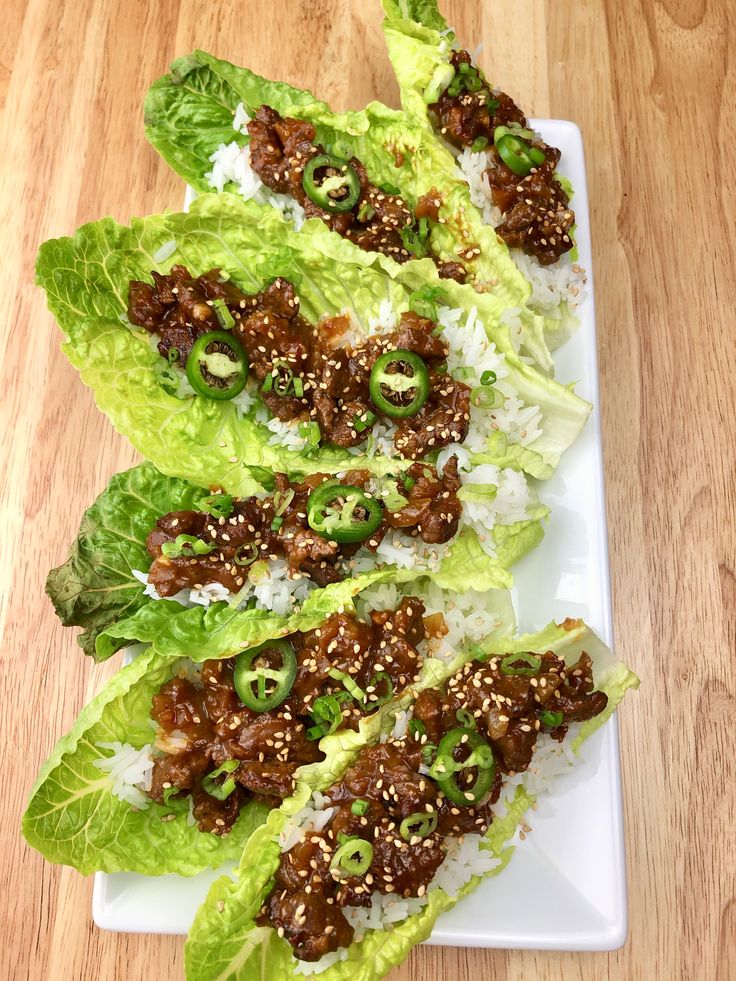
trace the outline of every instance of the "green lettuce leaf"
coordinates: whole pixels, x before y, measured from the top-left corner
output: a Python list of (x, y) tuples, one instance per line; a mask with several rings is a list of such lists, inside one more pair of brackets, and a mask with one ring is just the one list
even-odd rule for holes
[[(67, 337), (64, 352), (93, 391), (98, 405), (142, 454), (164, 472), (203, 486), (217, 484), (234, 494), (254, 493), (264, 472), (312, 473), (341, 471), (354, 465), (357, 457), (336, 447), (322, 447), (315, 453), (285, 448), (254, 415), (255, 408), (240, 419), (236, 405), (199, 397), (179, 399), (160, 386), (157, 373), (162, 361), (146, 334), (129, 329), (120, 320), (126, 309), (129, 280), (148, 279), (153, 268), (166, 271), (175, 263), (184, 263), (196, 275), (214, 266), (222, 267), (243, 289), (256, 291), (275, 275), (273, 263), (298, 282), (303, 314), (314, 322), (322, 316), (349, 312), (356, 324), (367, 329), (369, 320), (378, 316), (382, 300), (389, 300), (395, 310), (407, 309), (411, 293), (423, 284), (442, 286), (451, 305), (469, 313), (475, 306), (498, 350), (504, 355), (508, 382), (525, 404), (538, 404), (542, 413), (541, 434), (530, 447), (502, 446), (492, 437), (478, 459), (525, 470), (534, 477), (547, 478), (586, 421), (590, 406), (569, 389), (541, 375), (517, 357), (506, 328), (498, 326), (491, 297), (439, 277), (430, 259), (399, 266), (384, 257), (367, 253), (330, 232), (323, 223), (311, 219), (298, 234), (282, 220), (277, 211), (224, 195), (207, 195), (195, 202), (189, 214), (166, 214), (133, 220), (128, 228), (108, 218), (81, 227), (73, 238), (54, 239), (42, 245), (37, 262), (37, 282), (46, 290), (49, 306)], [(361, 463), (380, 475), (405, 467), (409, 463), (374, 455)], [(162, 245), (175, 244), (175, 251), (162, 263), (152, 259)]]
[[(153, 695), (188, 662), (230, 657), (247, 648), (296, 631), (313, 629), (339, 609), (350, 606), (361, 585), (352, 579), (314, 593), (301, 612), (289, 618), (258, 610), (234, 612), (220, 604), (212, 608), (172, 611), (177, 604), (163, 600), (138, 609), (126, 623), (120, 621), (109, 628), (154, 643), (119, 672), (84, 709), (69, 732), (57, 744), (34, 785), (21, 827), (28, 842), (51, 861), (71, 865), (86, 874), (92, 871), (128, 871), (151, 875), (173, 872), (188, 876), (238, 857), (249, 834), (264, 820), (269, 808), (253, 803), (244, 808), (232, 832), (223, 838), (201, 833), (188, 820), (188, 802), (173, 801), (166, 807), (150, 801), (148, 808), (138, 809), (113, 795), (111, 778), (94, 764), (110, 752), (99, 744), (120, 742), (139, 749), (153, 742), (150, 714)], [(326, 763), (301, 768), (301, 779), (314, 783), (331, 779), (334, 766), (346, 767), (355, 750), (368, 739), (376, 737), (395, 702), (389, 702), (375, 715), (362, 720), (359, 732), (338, 732), (323, 739), (321, 745), (327, 755)], [(496, 614), (498, 637), (513, 629), (514, 616), (508, 592), (490, 589), (484, 597), (488, 611)], [(429, 659), (421, 675), (422, 683), (437, 683), (453, 672), (455, 663)], [(393, 580), (389, 570), (363, 576), (363, 586), (411, 579), (409, 574)], [(411, 695), (405, 691), (400, 698), (406, 703)]]
[[(237, 981), (296, 976), (297, 963), (286, 940), (280, 939), (273, 929), (255, 926), (254, 920), (271, 888), (280, 857), (278, 835), (291, 817), (304, 806), (312, 789), (325, 789), (341, 777), (351, 760), (351, 752), (335, 752), (325, 763), (325, 773), (315, 776), (253, 835), (246, 846), (235, 878), (221, 877), (213, 885), (192, 926), (185, 949), (185, 965), (188, 981)], [(480, 884), (481, 877), (475, 877), (453, 898), (440, 889), (430, 891), (427, 907), (386, 931), (371, 931), (348, 949), (347, 959), (334, 964), (318, 975), (326, 981), (375, 981), (403, 961), (413, 947), (428, 937), (439, 915)], [(553, 650), (571, 662), (585, 649), (593, 660), (597, 688), (607, 692), (610, 702), (604, 714), (582, 725), (573, 746), (574, 750), (609, 717), (627, 690), (638, 686), (638, 678), (616, 660), (608, 649), (581, 621), (567, 621), (561, 625), (552, 624), (539, 633), (486, 645), (489, 652), (538, 651)], [(489, 875), (497, 875), (508, 862), (514, 849), (509, 844), (523, 815), (536, 799), (521, 784), (505, 815), (491, 825), (484, 846), (501, 861)]]
[[(198, 662), (211, 658), (228, 658), (264, 639), (314, 629), (338, 608), (351, 606), (354, 598), (369, 587), (392, 583), (406, 586), (407, 591), (417, 579), (416, 570), (390, 567), (362, 574), (312, 592), (299, 611), (288, 617), (282, 617), (265, 610), (236, 610), (220, 602), (209, 607), (182, 608), (178, 603), (168, 600), (155, 601), (137, 610), (131, 617), (113, 624), (100, 634), (97, 643), (98, 658), (109, 656), (121, 638), (134, 638), (139, 642), (152, 644), (157, 653), (167, 658), (189, 657)], [(472, 580), (474, 590), (485, 593), (486, 608), (497, 615), (500, 636), (506, 635), (516, 622), (509, 594), (505, 588), (499, 588), (489, 565), (483, 565), (480, 547), (473, 536), (461, 536), (449, 557), (437, 570), (421, 577), (446, 590), (464, 592)]]
[[(466, 241), (477, 241), (484, 253), (475, 265), (477, 278), (488, 278), (489, 266), (483, 261), (486, 255), (493, 256), (495, 264), (500, 268), (514, 261), (506, 245), (496, 237), (493, 228), (483, 224), (478, 211), (445, 143), (435, 131), (424, 96), (425, 91), (432, 78), (449, 62), (455, 36), (440, 11), (436, 0), (382, 0), (385, 16), (383, 27), (390, 58), (399, 83), (402, 107), (411, 123), (426, 131), (425, 142), (432, 146), (437, 156), (437, 168), (445, 170), (447, 183), (442, 186), (443, 192), (448, 186), (458, 190), (458, 208), (466, 209), (469, 229), (474, 237)], [(553, 370), (549, 354), (567, 340), (578, 324), (577, 318), (562, 301), (557, 316), (522, 323), (522, 341), (527, 352), (546, 370)], [(560, 179), (571, 197), (572, 189), (568, 180)], [(495, 253), (490, 252), (491, 238), (496, 239)], [(530, 302), (528, 292), (524, 301)]]
[[(145, 595), (144, 588), (132, 571), (147, 572), (152, 562), (144, 544), (157, 519), (168, 511), (193, 508), (209, 492), (180, 479), (167, 477), (147, 463), (116, 476), (85, 514), (69, 560), (48, 575), (47, 590), (63, 623), (86, 628), (79, 640), (84, 652), (104, 661), (130, 641), (151, 643), (166, 635), (181, 636), (187, 643), (198, 634), (203, 658), (217, 654), (220, 637), (230, 630), (240, 648), (266, 627), (282, 623), (284, 618), (263, 610), (238, 611), (221, 602), (207, 608), (187, 608), (173, 600), (157, 600)], [(481, 547), (475, 531), (464, 529), (432, 578), (442, 588), (462, 591), (472, 579), (477, 590), (506, 589), (513, 583), (509, 568), (541, 540), (548, 509), (538, 504), (531, 511), (528, 520), (508, 526), (498, 525), (493, 531), (497, 557), (491, 558)], [(317, 624), (334, 606), (334, 597), (344, 595), (349, 599), (363, 588), (377, 581), (404, 581), (417, 576), (417, 567), (402, 571), (381, 564), (374, 572), (355, 575), (347, 582), (312, 591), (294, 622)]]
[[(352, 154), (362, 161), (374, 183), (397, 185), (412, 206), (429, 191), (442, 192), (441, 224), (433, 223), (430, 239), (434, 251), (445, 259), (463, 263), (470, 280), (493, 306), (497, 319), (508, 308), (519, 308), (522, 349), (547, 373), (554, 368), (544, 337), (543, 320), (526, 306), (532, 288), (509, 256), (508, 249), (482, 221), (469, 199), (467, 187), (460, 178), (453, 157), (433, 135), (426, 119), (426, 105), (421, 116), (410, 101), (404, 114), (374, 102), (361, 111), (335, 114), (308, 92), (265, 79), (199, 50), (172, 63), (170, 74), (154, 82), (145, 102), (146, 133), (151, 143), (179, 175), (201, 193), (212, 190), (204, 175), (212, 168), (208, 160), (220, 145), (235, 142), (245, 146), (249, 138), (233, 129), (233, 115), (240, 102), (251, 116), (265, 103), (283, 114), (308, 120), (316, 126), (318, 139), (327, 149), (348, 159)], [(481, 256), (468, 261), (463, 257), (470, 243), (481, 248)], [(418, 51), (422, 64), (435, 56), (434, 50)], [(406, 86), (399, 72), (403, 97)]]
[(189, 876), (237, 858), (249, 834), (264, 819), (268, 808), (254, 802), (244, 807), (231, 833), (223, 838), (198, 832), (196, 825), (188, 823), (188, 804), (172, 801), (170, 807), (151, 802), (146, 809), (137, 809), (112, 794), (110, 776), (95, 766), (94, 762), (111, 754), (98, 743), (122, 742), (140, 748), (151, 743), (150, 709), (153, 694), (180, 670), (181, 660), (162, 659), (149, 649), (120, 671), (83, 710), (70, 731), (57, 744), (34, 785), (21, 827), (26, 840), (50, 861), (73, 866), (82, 873), (128, 871), (151, 875), (174, 873)]
[[(133, 569), (147, 571), (151, 560), (146, 548), (146, 538), (160, 516), (171, 511), (192, 509), (209, 492), (184, 481), (165, 476), (148, 462), (113, 477), (108, 486), (84, 514), (69, 559), (48, 574), (46, 590), (64, 626), (80, 626), (85, 628), (77, 640), (86, 654), (94, 654), (96, 637), (104, 628), (131, 615), (150, 601), (144, 594), (144, 587), (133, 575)], [(129, 638), (122, 638), (120, 647)]]

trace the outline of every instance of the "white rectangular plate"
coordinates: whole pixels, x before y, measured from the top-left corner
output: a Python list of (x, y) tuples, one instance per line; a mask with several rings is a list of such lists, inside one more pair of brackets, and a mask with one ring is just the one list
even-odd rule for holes
[[(428, 943), (462, 946), (572, 950), (609, 950), (622, 945), (626, 935), (626, 896), (618, 738), (615, 718), (584, 745), (581, 761), (573, 773), (559, 779), (554, 793), (545, 797), (527, 819), (532, 831), (518, 844), (512, 862), (500, 877), (490, 879), (439, 920)], [(593, 414), (581, 437), (566, 454), (556, 475), (540, 487), (542, 500), (553, 509), (545, 541), (515, 568), (515, 598), (521, 628), (531, 630), (567, 616), (584, 618), (610, 645), (613, 641), (600, 423), (589, 218), (582, 139), (578, 126), (565, 120), (536, 120), (531, 122), (548, 143), (562, 149), (561, 171), (574, 183), (580, 262), (588, 272), (587, 296), (580, 309), (580, 328), (556, 355), (557, 377), (564, 382), (577, 381), (577, 392), (594, 404)], [(186, 934), (216, 872), (209, 872), (190, 879), (169, 875), (153, 878), (124, 873), (96, 875), (93, 902), (93, 919), (101, 928), (127, 932)]]

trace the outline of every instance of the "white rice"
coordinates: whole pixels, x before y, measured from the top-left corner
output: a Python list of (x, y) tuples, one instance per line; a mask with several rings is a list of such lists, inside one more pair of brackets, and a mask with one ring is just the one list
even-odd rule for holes
[(300, 434), (299, 429), (303, 421), (297, 419), (287, 422), (282, 421), (274, 416), (266, 424), (266, 428), (273, 434), (268, 441), (269, 445), (280, 446), (287, 450), (300, 452), (307, 446), (308, 440)]
[[(346, 907), (343, 912), (355, 930), (355, 941), (360, 941), (368, 930), (384, 930), (418, 912), (427, 904), (432, 891), (441, 887), (449, 896), (455, 897), (474, 876), (484, 875), (501, 865), (501, 860), (483, 846), (484, 840), (481, 835), (467, 834), (459, 838), (449, 836), (444, 839), (447, 854), (423, 897), (400, 898), (394, 895), (371, 894), (371, 907)], [(537, 741), (531, 766), (527, 772), (504, 780), (501, 797), (494, 809), (495, 819), (503, 819), (519, 785), (523, 782), (528, 792), (534, 795), (553, 792), (556, 777), (570, 769), (575, 758), (570, 746), (579, 728), (572, 725), (563, 743), (557, 743), (547, 734), (541, 735)], [(307, 963), (294, 960), (294, 971), (304, 974), (319, 974), (333, 964), (347, 957), (347, 947), (327, 955), (318, 961)], [(314, 800), (304, 809), (314, 811)]]
[[(568, 314), (574, 314), (585, 296), (584, 288), (587, 278), (586, 271), (567, 254), (550, 266), (542, 266), (535, 257), (525, 255), (520, 249), (511, 249), (510, 253), (515, 263), (532, 287), (529, 304), (537, 312), (548, 319), (562, 319)], [(467, 147), (456, 157), (461, 177), (469, 186), (471, 202), (480, 210), (484, 223), (494, 228), (501, 224), (503, 217), (502, 212), (492, 203), (491, 190), (487, 177), (487, 154), (483, 151), (475, 153)]]
[(145, 792), (150, 790), (153, 770), (153, 748), (150, 744), (138, 749), (127, 743), (114, 741), (96, 743), (97, 748), (112, 751), (112, 755), (100, 758), (93, 761), (95, 767), (108, 775), (111, 782), (110, 792), (121, 801), (125, 802), (138, 809), (148, 809), (149, 799)]
[[(461, 648), (469, 643), (478, 642), (495, 631), (500, 625), (499, 617), (486, 609), (486, 596), (471, 589), (463, 593), (445, 593), (431, 581), (421, 580), (412, 583), (410, 587), (403, 587), (423, 600), (427, 616), (437, 613), (442, 614), (447, 632), (442, 638), (430, 638), (427, 642), (427, 656), (447, 660), (452, 658)], [(394, 584), (383, 584), (367, 588), (354, 598), (359, 617), (367, 618), (372, 610), (378, 611), (396, 609), (406, 592)]]
[(290, 850), (310, 833), (319, 832), (328, 824), (337, 808), (329, 806), (329, 798), (324, 797), (320, 792), (315, 791), (310, 800), (301, 811), (285, 824), (279, 836), (279, 843), (282, 853)]
[[(286, 221), (292, 223), (296, 230), (300, 229), (305, 219), (305, 213), (301, 205), (288, 195), (274, 192), (266, 186), (252, 169), (249, 145), (241, 146), (236, 140), (227, 144), (221, 143), (209, 159), (213, 166), (204, 176), (210, 186), (220, 193), (229, 185), (233, 185), (245, 200), (252, 200), (257, 204), (270, 205), (278, 210)], [(250, 118), (242, 103), (238, 103), (233, 120), (233, 130), (242, 135), (247, 135), (247, 124)]]

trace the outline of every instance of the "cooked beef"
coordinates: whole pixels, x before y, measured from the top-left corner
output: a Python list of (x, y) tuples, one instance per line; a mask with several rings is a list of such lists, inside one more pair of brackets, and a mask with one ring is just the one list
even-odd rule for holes
[[(467, 664), (448, 683), (445, 691), (427, 689), (414, 701), (414, 726), (405, 737), (362, 749), (339, 783), (324, 792), (334, 813), (324, 830), (310, 833), (282, 855), (272, 889), (255, 922), (273, 927), (290, 942), (298, 959), (315, 960), (353, 941), (353, 929), (341, 910), (347, 906), (370, 906), (372, 893), (394, 894), (400, 898), (423, 896), (447, 853), (447, 836), (486, 833), (493, 819), (493, 806), (500, 794), (502, 774), (527, 769), (544, 712), (565, 710), (565, 723), (551, 730), (554, 737), (563, 738), (567, 721), (591, 718), (606, 707), (606, 694), (594, 692), (590, 660), (585, 653), (571, 668), (551, 652), (542, 655), (535, 675), (509, 675), (501, 668), (529, 667), (500, 656)], [(446, 797), (432, 777), (419, 772), (433, 759), (444, 735), (464, 724), (464, 712), (473, 716), (475, 729), (491, 747), (496, 763), (492, 785), (478, 804), (459, 806)], [(333, 860), (337, 849), (350, 838), (359, 838), (371, 845), (367, 867), (360, 873), (348, 872)], [(437, 826), (422, 837), (401, 834), (401, 823), (408, 817), (435, 812)], [(478, 774), (476, 767), (458, 770), (455, 777), (459, 789), (472, 787)], [(411, 635), (418, 612), (402, 613), (407, 637)], [(460, 742), (453, 753), (457, 763), (468, 758), (469, 748)], [(399, 622), (400, 612), (390, 614), (395, 626)]]
[[(437, 220), (437, 206), (427, 207), (427, 197), (420, 199), (416, 212), (412, 211), (402, 196), (372, 183), (362, 163), (354, 157), (347, 162), (357, 173), (360, 185), (360, 195), (349, 211), (338, 213), (328, 212), (308, 196), (303, 187), (303, 169), (313, 157), (325, 154), (325, 148), (315, 142), (316, 132), (311, 123), (293, 118), (284, 118), (273, 108), (263, 104), (249, 123), (251, 165), (254, 171), (270, 190), (289, 195), (302, 206), (307, 217), (318, 217), (334, 231), (352, 241), (362, 249), (384, 253), (402, 264), (418, 254), (425, 254), (423, 245), (419, 252), (407, 244), (418, 235), (418, 219), (425, 217)], [(431, 258), (441, 267), (446, 267), (445, 274), (463, 283), (466, 271), (456, 263), (446, 264), (430, 253)]]
[[(234, 594), (242, 589), (255, 560), (286, 559), (291, 577), (303, 576), (322, 587), (349, 576), (349, 560), (362, 545), (375, 552), (388, 528), (397, 528), (430, 544), (446, 543), (457, 533), (461, 504), (457, 495), (460, 485), (457, 473), (457, 457), (450, 457), (441, 476), (431, 464), (412, 464), (403, 479), (406, 503), (396, 510), (384, 512), (383, 522), (366, 542), (343, 545), (321, 537), (307, 523), (309, 495), (324, 482), (335, 478), (325, 474), (312, 475), (299, 482), (291, 482), (285, 475), (277, 474), (274, 495), (264, 497), (233, 498), (231, 516), (218, 518), (202, 511), (175, 511), (159, 517), (147, 540), (147, 548), (153, 560), (147, 578), (161, 596), (169, 597), (186, 588), (201, 588), (207, 583), (219, 582)], [(188, 535), (215, 547), (208, 555), (184, 554), (172, 557), (164, 554), (164, 546), (175, 542), (179, 535)], [(350, 471), (343, 480), (344, 485), (365, 488), (373, 476), (367, 471)]]
[[(271, 413), (282, 421), (317, 422), (323, 441), (349, 449), (367, 441), (379, 412), (370, 399), (370, 372), (378, 357), (387, 351), (402, 349), (420, 355), (428, 367), (432, 388), (430, 398), (418, 415), (402, 421), (394, 440), (396, 448), (408, 459), (416, 459), (453, 441), (462, 441), (467, 434), (469, 388), (446, 373), (447, 344), (435, 332), (435, 323), (410, 311), (403, 313), (396, 330), (371, 337), (359, 345), (339, 344), (348, 327), (343, 316), (323, 320), (315, 327), (299, 314), (299, 299), (292, 284), (280, 277), (255, 295), (246, 295), (229, 280), (222, 280), (218, 268), (193, 279), (184, 266), (174, 266), (168, 275), (152, 273), (156, 286), (134, 280), (129, 286), (129, 321), (159, 337), (158, 349), (162, 356), (184, 369), (195, 340), (204, 333), (222, 329), (212, 303), (222, 299), (234, 320), (232, 332), (245, 349), (251, 372), (260, 384), (260, 397)], [(262, 386), (267, 377), (272, 386), (267, 390)]]
[[(545, 161), (524, 178), (515, 174), (503, 161), (494, 145), (494, 131), (496, 127), (514, 125), (527, 129), (527, 121), (523, 113), (507, 94), (492, 90), (479, 72), (480, 86), (476, 92), (464, 91), (452, 96), (446, 89), (430, 109), (440, 133), (451, 143), (460, 149), (471, 147), (478, 138), (486, 139), (489, 168), (486, 172), (493, 202), (503, 212), (503, 220), (495, 230), (509, 246), (534, 256), (544, 265), (552, 264), (573, 247), (571, 232), (575, 220), (566, 191), (554, 174), (561, 152), (535, 137), (532, 143), (545, 153)], [(463, 50), (453, 52), (451, 62), (457, 73), (461, 66), (472, 64), (471, 56)]]
[[(395, 610), (373, 613), (367, 622), (343, 611), (328, 618), (319, 629), (287, 637), (297, 658), (297, 674), (286, 700), (271, 712), (254, 712), (240, 700), (233, 684), (235, 659), (204, 661), (199, 680), (177, 676), (162, 686), (153, 699), (151, 716), (159, 728), (157, 745), (165, 752), (154, 760), (150, 797), (161, 804), (172, 796), (192, 795), (193, 814), (201, 831), (225, 835), (232, 827), (243, 805), (254, 798), (276, 803), (294, 790), (294, 773), (299, 766), (322, 759), (316, 739), (308, 736), (311, 727), (325, 720), (311, 715), (316, 697), (341, 692), (342, 727), (353, 728), (391, 692), (397, 694), (417, 680), (421, 662), (418, 646), (427, 638), (423, 623), (424, 606), (416, 597), (405, 597)], [(208, 792), (205, 779), (227, 761), (237, 761), (237, 768), (214, 779), (219, 785), (229, 778), (235, 781), (235, 789), (222, 800)], [(364, 699), (345, 696), (344, 675), (364, 691)], [(261, 656), (269, 658), (268, 646)]]

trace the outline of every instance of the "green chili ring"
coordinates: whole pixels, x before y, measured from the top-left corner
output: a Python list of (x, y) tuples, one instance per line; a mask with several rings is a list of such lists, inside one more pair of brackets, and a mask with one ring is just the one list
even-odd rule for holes
[(195, 341), (186, 363), (186, 372), (189, 382), (197, 393), (215, 400), (230, 400), (240, 394), (245, 386), (248, 375), (248, 362), (241, 344), (234, 335), (225, 331), (212, 331), (201, 336)]
[[(404, 418), (412, 416), (419, 412), (428, 399), (430, 390), (429, 373), (426, 364), (420, 356), (408, 350), (397, 350), (384, 353), (376, 361), (372, 369), (369, 382), (370, 398), (379, 411), (393, 418)], [(384, 390), (397, 397), (400, 401), (392, 401), (388, 395), (384, 394)], [(407, 374), (402, 368), (411, 368), (411, 374)], [(409, 396), (409, 402), (402, 401)]]
[(503, 674), (510, 676), (534, 676), (538, 674), (542, 663), (541, 657), (527, 652), (506, 655), (500, 662), (500, 669)]
[(337, 481), (326, 481), (310, 494), (307, 504), (307, 520), (310, 527), (323, 538), (341, 543), (356, 543), (365, 540), (379, 528), (383, 519), (383, 509), (378, 501), (366, 495), (364, 491), (354, 486), (341, 484)]
[(330, 865), (330, 869), (341, 869), (350, 875), (364, 875), (368, 870), (371, 864), (373, 856), (373, 848), (369, 841), (358, 838), (351, 838), (344, 842), (335, 852)]
[(494, 129), (494, 143), (503, 162), (514, 174), (524, 177), (528, 175), (534, 167), (543, 164), (546, 158), (543, 151), (526, 140), (513, 134), (507, 127), (499, 126)]
[[(324, 154), (312, 158), (305, 166), (302, 178), (302, 186), (309, 199), (329, 213), (343, 213), (352, 210), (359, 200), (361, 191), (360, 178), (357, 171), (353, 165), (332, 155)], [(338, 173), (328, 175), (317, 184), (317, 171), (326, 168)], [(345, 191), (342, 197), (337, 198), (330, 196), (333, 192)]]
[(417, 812), (410, 815), (400, 823), (400, 834), (404, 840), (409, 841), (414, 837), (425, 838), (436, 829), (438, 822), (438, 816), (436, 811), (429, 812)]
[[(439, 745), (436, 759), (429, 771), (429, 775), (435, 782), (448, 800), (460, 806), (472, 806), (479, 803), (492, 787), (495, 771), (495, 760), (490, 746), (477, 731), (464, 727), (451, 730), (443, 736)], [(470, 786), (459, 786), (457, 780), (459, 773), (474, 767), (477, 771), (475, 782)], [(469, 756), (463, 761), (455, 761), (453, 753), (459, 745), (467, 745), (471, 751)]]
[[(233, 685), (238, 696), (245, 706), (256, 712), (268, 712), (283, 702), (291, 691), (297, 673), (297, 659), (292, 645), (284, 639), (276, 639), (267, 641), (250, 650), (243, 651), (237, 657), (233, 677)], [(266, 651), (275, 651), (281, 655), (281, 667), (273, 668), (263, 665), (254, 667), (254, 661)], [(267, 691), (267, 682), (274, 686), (271, 691)]]

